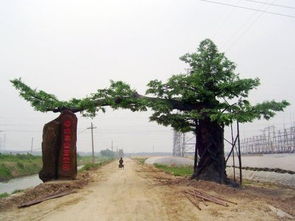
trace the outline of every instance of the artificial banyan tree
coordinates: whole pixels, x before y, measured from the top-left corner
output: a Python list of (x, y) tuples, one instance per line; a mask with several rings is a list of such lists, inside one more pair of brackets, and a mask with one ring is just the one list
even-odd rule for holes
[(179, 59), (188, 64), (187, 72), (183, 74), (173, 75), (165, 82), (158, 80), (152, 80), (147, 85), (146, 95), (141, 95), (127, 84), (121, 81), (112, 81), (109, 87), (101, 89), (85, 98), (79, 99), (74, 98), (68, 101), (59, 101), (55, 96), (42, 91), (33, 90), (22, 82), (20, 78), (11, 81), (22, 97), (31, 103), (35, 110), (43, 112), (49, 111), (58, 112), (63, 112), (67, 111), (71, 113), (80, 112), (85, 116), (94, 117), (98, 110), (105, 111), (104, 107), (109, 106), (115, 109), (122, 108), (134, 111), (145, 111), (150, 108), (153, 112), (149, 119), (165, 126), (172, 126), (176, 131), (187, 132), (192, 131), (196, 136), (195, 155), (195, 165), (192, 178), (202, 180), (212, 181), (223, 184), (230, 183), (226, 174), (224, 150), (224, 127), (235, 121), (242, 123), (249, 122), (259, 118), (269, 119), (274, 116), (276, 111), (282, 111), (290, 104), (286, 101), (277, 102), (273, 100), (252, 105), (248, 99), (249, 92), (259, 86), (260, 82), (258, 78), (241, 79), (235, 71), (235, 64), (218, 51), (217, 47), (211, 40), (207, 39), (201, 42), (195, 53), (186, 54)]

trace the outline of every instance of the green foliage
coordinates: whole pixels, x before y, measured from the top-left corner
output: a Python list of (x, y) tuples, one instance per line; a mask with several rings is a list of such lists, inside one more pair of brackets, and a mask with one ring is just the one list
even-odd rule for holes
[[(165, 84), (157, 80), (149, 81), (147, 94), (151, 94), (156, 97), (162, 98), (158, 101), (149, 102), (149, 106), (155, 111), (150, 119), (166, 126), (170, 125), (174, 128), (183, 132), (194, 131), (197, 124), (197, 120), (209, 117), (212, 121), (216, 121), (221, 125), (227, 125), (236, 120), (240, 122), (248, 122), (261, 117), (268, 119), (274, 116), (276, 111), (281, 111), (290, 104), (286, 101), (277, 102), (273, 101), (268, 101), (252, 106), (247, 98), (250, 90), (254, 89), (260, 84), (259, 79), (240, 79), (239, 75), (235, 73), (235, 64), (227, 59), (223, 53), (219, 53), (215, 44), (211, 40), (207, 39), (202, 41), (196, 53), (183, 55), (180, 59), (189, 65), (189, 70), (187, 74), (173, 75)], [(170, 105), (175, 101), (181, 102), (182, 106)], [(174, 112), (175, 108), (179, 112)], [(168, 102), (163, 102), (163, 99)]]
[(111, 81), (109, 88), (101, 89), (83, 99), (78, 99), (74, 98), (68, 101), (59, 101), (55, 96), (42, 91), (33, 90), (22, 82), (20, 78), (11, 81), (15, 88), (19, 91), (21, 96), (30, 103), (37, 111), (62, 111), (64, 108), (82, 112), (84, 116), (94, 117), (96, 112), (100, 110), (105, 111), (104, 107), (109, 106), (115, 109), (122, 108), (129, 109), (133, 111), (146, 111), (148, 107), (154, 110), (150, 120), (166, 126), (170, 125), (177, 130), (184, 132), (191, 131), (195, 131), (198, 120), (208, 118), (222, 126), (227, 125), (236, 120), (240, 122), (250, 122), (255, 119), (260, 118), (268, 119), (274, 116), (276, 111), (282, 111), (290, 104), (284, 100), (280, 102), (272, 101), (266, 101), (260, 104), (252, 105), (248, 99), (249, 92), (259, 86), (260, 82), (258, 78), (252, 79), (241, 79), (235, 71), (236, 67), (234, 63), (227, 58), (224, 54), (219, 52), (216, 45), (211, 40), (207, 39), (201, 42), (196, 52), (182, 56), (180, 59), (189, 65), (188, 73), (182, 74), (174, 75), (168, 79), (165, 83), (159, 80), (153, 80), (148, 83), (147, 95), (151, 95), (152, 97), (143, 96), (139, 94), (127, 84), (121, 81)]
[[(92, 156), (90, 155), (86, 155), (88, 156), (78, 156), (77, 161), (78, 166), (85, 165), (91, 163), (92, 163)], [(107, 161), (114, 159), (113, 158), (102, 156), (95, 156), (95, 163), (99, 163)]]
[(100, 164), (101, 163), (88, 163), (84, 165), (80, 170), (80, 171), (84, 171), (84, 170), (88, 171), (92, 169), (96, 169), (99, 168)]
[[(92, 162), (92, 157), (91, 155), (83, 156), (79, 156), (78, 154), (77, 159), (77, 165), (79, 166), (84, 165), (88, 163)], [(97, 160), (97, 156), (95, 159)]]
[(100, 89), (96, 92), (86, 97), (81, 99), (73, 98), (68, 101), (62, 101), (58, 100), (55, 96), (47, 93), (41, 90), (32, 89), (28, 86), (19, 79), (10, 80), (14, 87), (18, 90), (20, 95), (33, 106), (35, 110), (43, 112), (51, 111), (55, 112), (59, 112), (65, 109), (69, 109), (75, 112), (81, 112), (83, 116), (90, 117), (94, 117), (99, 110), (105, 112), (105, 106), (110, 106), (115, 109), (122, 108), (127, 108), (133, 111), (143, 111), (147, 108), (142, 104), (142, 100), (137, 99), (135, 95), (137, 94), (136, 91), (131, 89), (129, 85), (125, 83), (120, 81), (116, 82), (112, 81), (110, 87), (106, 89)]
[(102, 156), (110, 158), (114, 158), (115, 156), (115, 152), (108, 149), (104, 149), (106, 150), (101, 150), (100, 153)]
[[(269, 119), (274, 116), (276, 111), (282, 111), (290, 104), (284, 100), (280, 102), (272, 101), (266, 101), (260, 104), (252, 105), (248, 99), (249, 92), (259, 86), (260, 82), (258, 78), (252, 79), (241, 79), (235, 71), (236, 66), (233, 62), (227, 59), (223, 53), (218, 52), (216, 45), (210, 40), (206, 39), (200, 43), (199, 47), (195, 53), (183, 55), (180, 59), (189, 65), (188, 73), (182, 74), (174, 75), (164, 83), (159, 80), (153, 80), (148, 83), (147, 95), (151, 95), (152, 97), (143, 96), (138, 94), (126, 84), (122, 82), (111, 82), (109, 89), (104, 90), (105, 96), (109, 101), (114, 100), (110, 106), (114, 108), (128, 108), (132, 110), (145, 110), (150, 107), (154, 112), (149, 119), (165, 126), (171, 126), (175, 129), (183, 132), (194, 131), (197, 126), (200, 119), (209, 118), (222, 126), (227, 125), (236, 120), (242, 123), (262, 118)], [(121, 99), (116, 99), (122, 94)]]
[(0, 181), (9, 179), (12, 176), (10, 168), (8, 167), (3, 163), (1, 164), (0, 165)]
[(41, 91), (43, 90), (37, 91), (36, 89), (32, 89), (21, 81), (20, 77), (19, 79), (17, 79), (11, 80), (11, 82), (16, 89), (20, 92), (20, 96), (24, 98), (26, 101), (30, 102), (33, 107), (38, 111), (44, 112), (46, 111), (55, 109), (56, 107), (60, 107), (65, 106), (64, 102), (59, 101), (54, 95), (46, 93), (47, 92)]
[(17, 167), (21, 169), (24, 169), (24, 164), (20, 162), (17, 162)]
[(0, 198), (4, 198), (9, 196), (10, 194), (9, 195), (6, 191), (5, 193), (0, 193)]
[(112, 159), (104, 159), (102, 160), (101, 158), (100, 162), (94, 163), (88, 163), (83, 166), (79, 171), (81, 172), (83, 171), (87, 171), (95, 169), (97, 169), (102, 166), (114, 160)]
[(175, 166), (170, 166), (159, 164), (154, 164), (155, 167), (175, 176), (190, 176), (193, 172), (193, 167), (191, 166), (183, 166), (179, 167)]
[(29, 175), (38, 173), (42, 167), (42, 163), (41, 156), (36, 156), (29, 154), (18, 154), (14, 155), (4, 154), (0, 154), (0, 181), (9, 179), (21, 176)]
[(21, 160), (30, 161), (34, 160), (39, 159), (42, 157), (40, 156), (36, 156), (29, 153), (25, 154), (15, 154), (17, 155), (9, 154), (1, 154), (0, 152), (0, 158), (1, 162), (8, 161), (14, 161)]

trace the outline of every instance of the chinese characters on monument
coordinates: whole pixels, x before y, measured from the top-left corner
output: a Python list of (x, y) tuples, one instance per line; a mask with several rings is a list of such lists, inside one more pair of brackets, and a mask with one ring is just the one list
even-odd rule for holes
[(43, 167), (39, 174), (40, 179), (44, 182), (51, 180), (71, 179), (75, 179), (77, 172), (77, 156), (76, 151), (77, 129), (77, 118), (74, 113), (68, 110), (64, 110), (58, 118), (48, 123), (44, 127), (43, 132), (42, 151)]

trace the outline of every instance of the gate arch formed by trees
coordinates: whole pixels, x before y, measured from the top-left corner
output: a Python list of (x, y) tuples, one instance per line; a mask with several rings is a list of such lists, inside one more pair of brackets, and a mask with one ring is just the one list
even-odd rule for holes
[(26, 85), (19, 79), (12, 80), (13, 85), (19, 90), (22, 97), (31, 103), (35, 110), (44, 112), (48, 111), (59, 112), (65, 110), (69, 110), (73, 112), (82, 112), (84, 116), (94, 117), (97, 111), (105, 111), (104, 107), (109, 106), (115, 109), (121, 108), (128, 109), (132, 111), (144, 111), (149, 108), (154, 112), (149, 119), (165, 126), (170, 126), (178, 131), (185, 132), (192, 131), (198, 141), (195, 147), (195, 162), (199, 157), (199, 163), (195, 164), (193, 178), (212, 181), (220, 183), (229, 183), (225, 170), (224, 141), (224, 127), (235, 121), (239, 121), (240, 123), (249, 122), (257, 118), (262, 118), (269, 119), (274, 116), (276, 111), (283, 111), (285, 107), (289, 105), (287, 101), (284, 100), (280, 102), (272, 101), (266, 101), (259, 104), (252, 105), (248, 99), (249, 91), (259, 86), (260, 82), (258, 78), (254, 79), (241, 79), (235, 71), (236, 67), (234, 63), (225, 57), (224, 53), (219, 52), (216, 45), (209, 39), (205, 39), (200, 44), (196, 51), (190, 54), (186, 54), (180, 58), (183, 61), (189, 66), (188, 73), (173, 75), (165, 82), (158, 80), (152, 80), (147, 84), (148, 88), (145, 95), (140, 95), (126, 83), (119, 81), (116, 82), (112, 81), (109, 87), (104, 89), (100, 89), (86, 98), (80, 99), (75, 98), (68, 101), (60, 101), (55, 96), (42, 91), (37, 91), (32, 89)]

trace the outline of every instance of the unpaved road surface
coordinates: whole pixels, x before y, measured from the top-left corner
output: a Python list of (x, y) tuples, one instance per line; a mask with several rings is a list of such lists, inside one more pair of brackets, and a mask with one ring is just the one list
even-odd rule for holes
[[(93, 181), (75, 193), (60, 198), (52, 199), (30, 207), (21, 209), (14, 208), (6, 210), (0, 212), (0, 220), (48, 220), (59, 221), (92, 220), (105, 221), (103, 220), (138, 221), (144, 220), (151, 221), (162, 221), (169, 220), (173, 221), (182, 220), (190, 220), (195, 221), (202, 220), (244, 220), (293, 220), (293, 218), (289, 218), (284, 215), (280, 216), (283, 210), (288, 212), (294, 217), (295, 213), (294, 209), (295, 205), (295, 193), (294, 189), (273, 188), (271, 189), (263, 187), (249, 187), (241, 189), (234, 189), (226, 186), (208, 182), (197, 182), (182, 178), (177, 178), (171, 175), (168, 175), (152, 167), (144, 166), (131, 159), (125, 159), (125, 169), (118, 169), (117, 161), (110, 163), (97, 170), (92, 172)], [(200, 210), (195, 206), (184, 196), (183, 191), (189, 188), (195, 188), (234, 201), (238, 205), (230, 204), (227, 208), (210, 202), (205, 203), (201, 201), (199, 202)], [(283, 209), (277, 211), (276, 208)]]
[[(28, 208), (18, 209), (0, 214), (0, 220), (60, 220), (64, 221), (71, 220), (124, 220), (180, 220), (176, 217), (184, 216), (188, 220), (195, 220), (196, 214), (194, 213), (195, 207), (191, 205), (188, 201), (184, 200), (184, 205), (173, 201), (174, 192), (172, 196), (170, 190), (163, 186), (155, 186), (150, 179), (145, 178), (145, 172), (140, 171), (136, 162), (132, 160), (128, 159), (124, 162), (126, 169), (118, 169), (117, 162), (110, 163), (97, 171), (97, 179), (78, 192), (64, 197), (46, 201)], [(167, 191), (171, 194), (166, 196)]]

